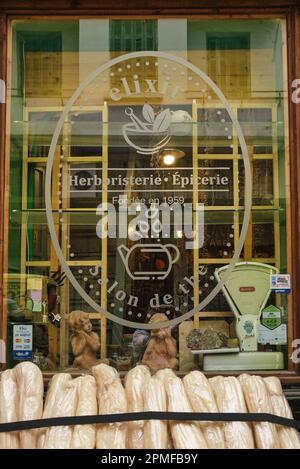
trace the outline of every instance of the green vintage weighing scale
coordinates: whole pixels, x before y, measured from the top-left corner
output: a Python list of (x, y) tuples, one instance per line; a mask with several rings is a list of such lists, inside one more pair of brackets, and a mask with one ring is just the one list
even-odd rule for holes
[[(258, 327), (260, 323), (260, 317), (271, 293), (270, 286), (270, 275), (278, 273), (278, 269), (272, 266), (265, 264), (253, 262), (241, 262), (236, 264), (228, 279), (222, 288), (223, 293), (235, 317), (236, 331), (239, 342), (239, 350), (234, 353), (230, 353), (230, 349), (227, 349), (226, 353), (216, 350), (211, 350), (209, 355), (204, 353), (203, 365), (204, 371), (218, 371), (222, 370), (226, 371), (237, 370), (274, 370), (283, 369), (284, 365), (282, 352), (259, 352), (257, 340)], [(219, 283), (227, 272), (228, 265), (215, 270), (215, 277)]]

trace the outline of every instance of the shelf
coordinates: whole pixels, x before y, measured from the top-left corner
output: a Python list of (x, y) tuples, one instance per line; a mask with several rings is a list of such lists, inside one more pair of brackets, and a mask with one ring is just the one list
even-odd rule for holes
[[(229, 154), (225, 153), (226, 154), (215, 154), (209, 153), (211, 154), (198, 154), (198, 159), (201, 160), (235, 160), (233, 159), (243, 160), (243, 156), (239, 154), (237, 155), (233, 153)], [(249, 157), (253, 160), (273, 160), (273, 154), (250, 154)]]
[(215, 349), (197, 350), (190, 350), (190, 352), (194, 355), (206, 355), (219, 354), (232, 353), (236, 353), (240, 352), (240, 348), (236, 347), (234, 348), (228, 348), (222, 347), (224, 348)]
[[(245, 210), (243, 206), (235, 208), (232, 206), (204, 206), (204, 211), (211, 212), (220, 212), (222, 215), (225, 210), (227, 212), (238, 213), (236, 212), (243, 213)], [(19, 210), (15, 209), (10, 211), (11, 217), (16, 216), (19, 214), (36, 214), (40, 213), (45, 214), (47, 209), (43, 208), (33, 208), (31, 209), (23, 209)], [(252, 212), (280, 212), (284, 213), (286, 211), (280, 207), (269, 206), (263, 205), (265, 206), (252, 206), (251, 209)], [(92, 211), (96, 212), (97, 207), (88, 207), (82, 208), (72, 207), (63, 208), (63, 213), (65, 214), (78, 212), (78, 214)], [(58, 210), (52, 210), (52, 214), (58, 214)]]
[(234, 314), (230, 311), (202, 311), (198, 312), (200, 318), (234, 318)]

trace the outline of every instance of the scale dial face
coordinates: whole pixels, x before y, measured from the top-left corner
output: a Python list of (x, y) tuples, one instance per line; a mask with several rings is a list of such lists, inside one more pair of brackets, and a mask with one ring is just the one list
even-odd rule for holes
[(243, 328), (246, 333), (248, 337), (249, 336), (253, 335), (254, 328), (254, 324), (250, 321), (248, 320), (244, 323)]

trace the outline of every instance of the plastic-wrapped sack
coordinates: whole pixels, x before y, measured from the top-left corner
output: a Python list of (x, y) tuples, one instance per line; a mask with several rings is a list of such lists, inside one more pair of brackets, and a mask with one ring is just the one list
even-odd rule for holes
[[(118, 374), (115, 369), (105, 364), (100, 364), (92, 368), (92, 372), (96, 380), (97, 387), (98, 415), (120, 413), (127, 413), (127, 402), (126, 395)], [(97, 426), (96, 445), (97, 449), (126, 449), (126, 439), (127, 423), (111, 423), (109, 424), (100, 424)]]
[[(206, 449), (207, 445), (200, 428), (196, 423), (192, 422), (176, 421), (171, 421), (170, 425), (173, 443), (175, 449)], [(166, 390), (168, 398), (168, 411), (173, 412), (193, 412), (185, 392), (183, 384), (180, 378), (174, 377), (176, 378), (167, 378), (165, 382)]]
[[(42, 418), (43, 410), (43, 378), (42, 373), (38, 366), (30, 362), (20, 362), (15, 368), (16, 380), (19, 395), (18, 406), (18, 420), (33, 420)], [(37, 448), (37, 441), (39, 433), (39, 429), (35, 429), (31, 430), (26, 430), (20, 431), (20, 448), (25, 449), (33, 449)]]
[[(49, 418), (53, 416), (54, 412), (54, 406), (58, 397), (58, 396), (62, 389), (64, 389), (66, 383), (72, 379), (71, 375), (64, 373), (59, 373), (54, 375), (48, 385), (47, 391), (42, 418)], [(38, 448), (41, 449), (44, 447), (45, 437), (48, 428), (43, 428), (39, 430), (38, 444)]]
[[(144, 449), (167, 449), (169, 445), (168, 423), (166, 421), (158, 420), (148, 420), (145, 422), (144, 433)], [(167, 402), (166, 391), (162, 381), (155, 376), (152, 376), (148, 382), (146, 387), (144, 387), (144, 411), (159, 411), (163, 412), (167, 411)]]
[(165, 385), (165, 384), (169, 378), (170, 379), (176, 378), (176, 374), (171, 369), (167, 368), (159, 370), (158, 370), (154, 376)]
[[(149, 370), (146, 366), (137, 366), (129, 371), (126, 376), (125, 383), (125, 389), (127, 398), (128, 412), (144, 412), (144, 389), (149, 387), (148, 386), (151, 375)], [(132, 422), (128, 422), (127, 443), (128, 449), (144, 449), (144, 421), (134, 421)]]
[[(194, 412), (218, 412), (218, 408), (211, 388), (207, 379), (204, 374), (199, 371), (192, 371), (183, 378), (184, 387), (188, 398)], [(223, 428), (223, 424), (216, 422), (200, 422), (199, 424), (203, 432), (208, 448), (213, 449), (225, 449), (225, 444)]]
[[(167, 409), (165, 410), (168, 410), (168, 398), (166, 390), (166, 386), (167, 380), (174, 378), (176, 378), (176, 375), (174, 371), (173, 371), (169, 368), (164, 368), (166, 369), (161, 369), (156, 372), (155, 377), (157, 380), (161, 382), (166, 394), (166, 399)], [(171, 449), (174, 448), (172, 439), (171, 430), (171, 425), (169, 421), (167, 423), (168, 440), (167, 449)]]
[[(266, 385), (263, 379), (259, 376), (241, 374), (238, 379), (241, 384), (249, 412), (260, 413), (272, 413), (272, 408)], [(279, 439), (275, 425), (268, 422), (254, 422), (253, 424), (256, 446), (259, 449), (279, 449), (280, 447)]]
[[(74, 381), (77, 391), (77, 401), (76, 416), (93, 415), (97, 414), (96, 384), (94, 376), (89, 375), (76, 378)], [(70, 448), (73, 449), (94, 449), (96, 441), (96, 425), (92, 424), (87, 424), (85, 425), (78, 425), (74, 426)]]
[[(18, 405), (19, 405), (15, 371), (14, 369), (10, 370), (2, 371), (0, 379), (0, 423), (6, 423), (18, 421)], [(20, 447), (19, 442), (19, 432), (8, 432), (6, 433), (0, 433), (0, 449), (17, 449)]]
[[(219, 376), (209, 379), (209, 383), (212, 389), (220, 412), (246, 413), (247, 409), (240, 383), (235, 377), (224, 377)], [(231, 449), (254, 449), (254, 442), (250, 424), (243, 422), (224, 422), (224, 431), (226, 448)]]
[[(272, 409), (273, 414), (283, 417), (293, 419), (293, 415), (287, 400), (283, 393), (280, 381), (277, 377), (268, 377), (264, 379), (270, 397)], [(300, 449), (300, 442), (299, 435), (296, 429), (291, 428), (280, 425), (277, 425), (276, 427), (280, 443), (281, 449)]]
[[(60, 382), (64, 384), (58, 388), (56, 384), (52, 383), (52, 380), (59, 380), (59, 373), (52, 378), (50, 386), (50, 390), (57, 389), (55, 400), (54, 399), (52, 410), (50, 408), (49, 417), (67, 417), (75, 416), (77, 405), (77, 392), (75, 380), (74, 381), (70, 375), (64, 375), (63, 379)], [(65, 426), (60, 426), (47, 428), (44, 439), (43, 448), (46, 449), (69, 449), (71, 444), (73, 431), (73, 426)], [(50, 402), (54, 397), (55, 396), (50, 396)]]

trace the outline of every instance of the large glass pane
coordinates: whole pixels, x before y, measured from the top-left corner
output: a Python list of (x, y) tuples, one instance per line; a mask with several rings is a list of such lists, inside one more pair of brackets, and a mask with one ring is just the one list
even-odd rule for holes
[[(17, 21), (13, 24), (12, 47), (12, 83), (10, 135), (10, 212), (7, 293), (8, 336), (7, 361), (11, 365), (22, 359), (38, 360), (43, 354), (42, 369), (57, 370), (72, 366), (75, 358), (69, 337), (77, 332), (72, 319), (81, 311), (88, 313), (94, 331), (100, 336), (100, 348), (94, 354), (95, 359), (107, 358), (122, 371), (142, 360), (151, 334), (149, 324), (156, 319), (179, 319), (167, 332), (172, 335), (177, 351), (178, 369), (182, 371), (201, 366), (205, 370), (218, 369), (219, 350), (214, 346), (216, 337), (222, 335), (229, 362), (221, 369), (239, 369), (239, 354), (248, 353), (247, 370), (288, 368), (287, 317), (291, 315), (285, 293), (270, 292), (268, 280), (262, 291), (258, 286), (261, 279), (268, 279), (272, 273), (288, 274), (287, 211), (289, 195), (286, 180), (287, 153), (286, 72), (285, 38), (282, 19), (155, 19), (115, 20), (99, 19)], [(13, 339), (15, 325), (33, 325), (33, 349), (17, 347)], [(217, 291), (226, 268), (233, 260), (243, 263), (235, 278)], [(255, 316), (253, 339), (246, 353), (247, 332), (236, 325), (240, 317), (251, 322)], [(238, 260), (234, 257), (238, 251), (244, 218), (251, 204), (249, 227)], [(253, 195), (250, 202), (246, 196), (245, 157), (249, 159)], [(269, 306), (277, 311), (278, 329), (268, 329)], [(188, 347), (192, 341), (196, 330), (198, 354), (205, 357), (197, 363)], [(214, 354), (206, 355), (207, 336)], [(212, 292), (211, 301), (201, 305)], [(181, 317), (190, 311), (190, 317)]]

